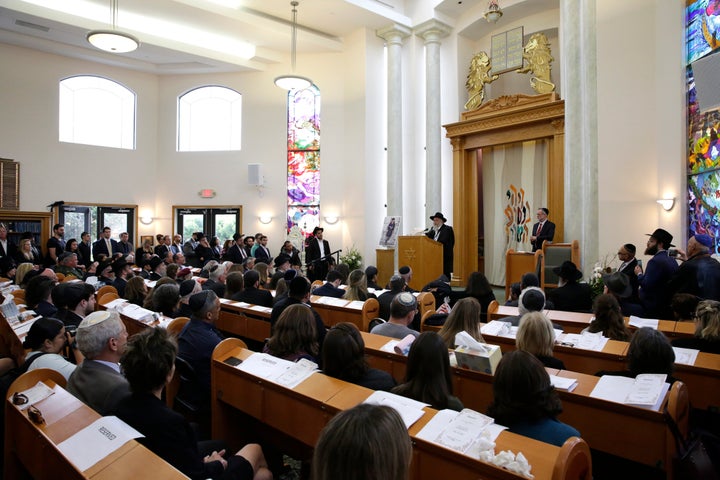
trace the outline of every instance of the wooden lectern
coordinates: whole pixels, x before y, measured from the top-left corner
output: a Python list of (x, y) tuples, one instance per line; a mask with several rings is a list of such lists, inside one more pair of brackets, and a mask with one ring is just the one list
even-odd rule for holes
[(424, 286), (431, 281), (437, 279), (443, 272), (443, 249), (442, 244), (431, 239), (424, 235), (418, 235), (416, 236), (400, 236), (398, 240), (398, 261), (399, 267), (406, 265), (410, 266), (413, 272), (413, 277), (410, 283), (410, 287), (416, 290), (420, 290)]
[(517, 252), (513, 249), (509, 249), (506, 253), (506, 284), (505, 289), (506, 299), (510, 299), (510, 287), (513, 283), (521, 281), (522, 277), (525, 273), (532, 272), (537, 273), (540, 279), (540, 273), (539, 271), (542, 253), (541, 249), (534, 253), (528, 252)]

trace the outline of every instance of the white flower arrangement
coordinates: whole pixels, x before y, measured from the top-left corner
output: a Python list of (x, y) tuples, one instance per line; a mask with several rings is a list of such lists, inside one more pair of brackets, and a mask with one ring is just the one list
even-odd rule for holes
[(591, 287), (593, 299), (604, 292), (604, 282), (602, 276), (614, 272), (610, 264), (615, 260), (615, 256), (610, 254), (606, 254), (605, 257), (596, 263), (588, 279), (588, 283)]
[(340, 255), (340, 262), (348, 265), (351, 272), (352, 271), (361, 268), (362, 264), (362, 256), (354, 245), (347, 249), (345, 255)]

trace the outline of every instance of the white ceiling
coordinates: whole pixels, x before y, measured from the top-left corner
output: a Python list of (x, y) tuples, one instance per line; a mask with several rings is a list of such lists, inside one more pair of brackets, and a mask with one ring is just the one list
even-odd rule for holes
[[(141, 71), (159, 74), (174, 74), (263, 70), (268, 64), (289, 61), (291, 0), (118, 0), (118, 29), (134, 35), (142, 41), (140, 48), (128, 54), (111, 54), (93, 48), (85, 39), (87, 32), (94, 29), (109, 29), (111, 24), (111, 0), (0, 0), (0, 42)], [(476, 16), (488, 5), (485, 0), (300, 0), (298, 11), (298, 37), (297, 48), (299, 53), (320, 53), (343, 51), (343, 37), (360, 28), (380, 29), (395, 23), (410, 26), (436, 16), (450, 24), (466, 15)], [(559, 0), (500, 0), (506, 18), (539, 9), (556, 8)], [(238, 53), (248, 46), (256, 50), (249, 59)], [(461, 34), (473, 37), (467, 28)]]

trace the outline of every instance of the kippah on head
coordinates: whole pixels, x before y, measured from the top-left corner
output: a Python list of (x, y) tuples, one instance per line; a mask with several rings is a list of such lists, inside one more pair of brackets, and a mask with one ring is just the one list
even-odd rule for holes
[(636, 252), (636, 247), (634, 244), (628, 243), (622, 247), (630, 253), (634, 255)]
[(182, 297), (189, 295), (194, 289), (196, 284), (196, 281), (192, 279), (188, 279), (181, 282), (179, 290), (179, 295)]
[(93, 312), (82, 320), (78, 327), (79, 329), (86, 328), (99, 324), (113, 317), (112, 312), (105, 310), (101, 310)]
[(415, 296), (408, 292), (402, 292), (395, 297), (400, 304), (407, 307), (410, 307), (416, 304), (416, 301)]
[(699, 234), (694, 236), (695, 240), (702, 245), (708, 248), (712, 248), (713, 246), (713, 240), (711, 236), (706, 234)]
[(401, 266), (399, 270), (399, 274), (404, 275), (410, 273), (410, 267), (408, 266)]
[(293, 269), (289, 269), (284, 273), (283, 277), (286, 282), (289, 282), (293, 280), (298, 274), (297, 270)]
[(211, 290), (204, 290), (195, 294), (190, 297), (188, 302), (189, 306), (193, 312), (200, 311), (204, 306), (206, 302), (208, 297), (212, 292)]
[(529, 287), (522, 291), (521, 295), (520, 300), (521, 305), (528, 311), (542, 311), (545, 305), (545, 298), (544, 294), (542, 290), (536, 287)]
[(296, 277), (291, 280), (289, 287), (289, 294), (292, 296), (300, 296), (304, 295), (309, 292), (310, 288), (309, 282), (303, 277)]

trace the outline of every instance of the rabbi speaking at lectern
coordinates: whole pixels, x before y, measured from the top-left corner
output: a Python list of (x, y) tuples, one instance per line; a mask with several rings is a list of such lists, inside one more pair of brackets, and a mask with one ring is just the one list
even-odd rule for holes
[(426, 231), (426, 236), (436, 241), (440, 242), (443, 246), (443, 273), (450, 281), (453, 268), (453, 250), (455, 241), (453, 228), (445, 224), (447, 220), (441, 212), (437, 212), (429, 218), (433, 221), (433, 226)]

